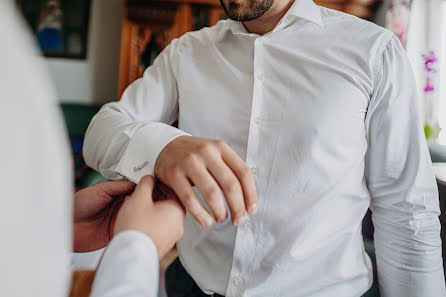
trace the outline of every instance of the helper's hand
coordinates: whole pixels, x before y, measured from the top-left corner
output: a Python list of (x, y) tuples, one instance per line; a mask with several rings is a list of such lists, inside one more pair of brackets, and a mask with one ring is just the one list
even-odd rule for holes
[(184, 231), (184, 223), (185, 211), (177, 199), (162, 199), (154, 203), (152, 196), (155, 183), (153, 177), (146, 175), (140, 182), (131, 196), (126, 197), (118, 213), (115, 223), (114, 234), (127, 230), (136, 230), (144, 233), (152, 239), (157, 247), (158, 253), (160, 260), (169, 251), (182, 236)]
[(244, 219), (245, 211), (252, 215), (256, 213), (258, 201), (255, 184), (251, 171), (242, 159), (224, 142), (189, 136), (182, 136), (169, 143), (160, 154), (157, 160), (155, 168), (155, 175), (164, 183), (175, 191), (184, 206), (198, 222), (204, 226), (210, 226), (213, 222), (212, 217), (200, 202), (194, 191), (193, 186), (197, 187), (217, 222), (223, 222), (228, 217), (224, 201), (223, 192), (230, 210), (233, 224), (240, 225)]
[(74, 246), (73, 248), (75, 252), (87, 252), (97, 250), (107, 246), (112, 236), (112, 228), (114, 219), (122, 201), (123, 203), (123, 198), (134, 190), (135, 184), (126, 180), (113, 181), (100, 183), (77, 192), (74, 197), (74, 223), (73, 228)]

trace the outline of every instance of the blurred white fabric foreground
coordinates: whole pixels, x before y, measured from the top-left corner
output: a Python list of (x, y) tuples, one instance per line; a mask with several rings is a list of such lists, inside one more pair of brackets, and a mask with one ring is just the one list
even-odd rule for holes
[(71, 262), (71, 266), (72, 270), (96, 270), (97, 267), (104, 252), (104, 249), (102, 249), (97, 251), (85, 253), (72, 253)]
[(70, 158), (62, 123), (56, 103), (56, 97), (38, 58), (24, 25), (14, 12), (12, 1), (0, 1), (0, 87), (2, 98), (0, 102), (0, 133), (2, 137), (0, 150), (2, 169), (0, 176), (2, 192), (2, 205), (0, 209), (0, 232), (2, 239), (0, 258), (2, 269), (0, 273), (0, 296), (66, 296), (70, 280), (69, 259), (66, 252), (71, 250), (71, 223), (72, 217), (71, 200), (72, 194)]
[[(42, 297), (56, 297), (67, 296), (71, 278), (70, 255), (72, 244), (72, 201), (73, 193), (71, 169), (72, 160), (69, 154), (67, 139), (57, 105), (55, 94), (44, 70), (39, 64), (41, 60), (23, 23), (15, 12), (14, 2), (2, 0), (0, 5), (0, 90), (2, 98), (0, 102), (0, 133), (1, 137), (0, 154), (1, 162), (0, 185), (1, 189), (0, 228), (1, 241), (0, 250), (0, 296), (17, 297), (29, 296)], [(108, 247), (96, 276), (92, 296), (156, 296), (158, 285), (158, 258), (155, 245), (149, 237), (137, 231), (127, 231), (117, 234)]]

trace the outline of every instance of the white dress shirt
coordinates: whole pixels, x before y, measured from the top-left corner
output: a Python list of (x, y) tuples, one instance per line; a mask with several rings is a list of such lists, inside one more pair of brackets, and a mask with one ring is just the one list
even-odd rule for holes
[[(31, 296), (40, 297), (56, 297), (67, 296), (71, 279), (70, 254), (72, 243), (72, 204), (73, 194), (71, 168), (72, 161), (69, 152), (65, 133), (53, 90), (40, 64), (43, 60), (32, 50), (33, 46), (23, 24), (14, 12), (15, 7), (12, 1), (0, 1), (0, 115), (0, 130), (1, 140), (0, 150), (1, 166), (0, 181), (1, 195), (0, 218), (0, 296), (17, 297)], [(95, 280), (92, 297), (142, 296), (157, 296), (158, 282), (158, 259), (155, 246), (149, 237), (136, 231), (128, 231), (117, 234), (106, 251)]]
[[(259, 212), (237, 228), (228, 222), (205, 229), (188, 214), (185, 225), (185, 235), (178, 245), (181, 262), (203, 291), (234, 297), (360, 296), (372, 285), (371, 263), (365, 252), (361, 232), (361, 221), (370, 205), (373, 211), (378, 269), (382, 297), (445, 296), (441, 249), (438, 195), (420, 120), (416, 87), (408, 60), (398, 40), (390, 31), (350, 15), (317, 6), (310, 0), (297, 0), (272, 32), (262, 36), (248, 33), (242, 24), (231, 20), (221, 21), (214, 27), (191, 33), (173, 41), (159, 56), (145, 74), (125, 91), (121, 101), (106, 105), (94, 118), (87, 133), (84, 154), (88, 164), (110, 178), (126, 177), (137, 183), (143, 175), (152, 174), (159, 152), (174, 138), (187, 134), (226, 141), (245, 161), (255, 176), (259, 198)], [(179, 129), (168, 126), (179, 116)]]

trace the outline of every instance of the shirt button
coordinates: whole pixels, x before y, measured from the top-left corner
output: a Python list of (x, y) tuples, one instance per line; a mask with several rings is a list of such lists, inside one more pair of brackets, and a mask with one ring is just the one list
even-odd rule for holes
[(258, 73), (257, 75), (257, 79), (260, 81), (262, 81), (264, 77), (262, 73)]
[(257, 238), (256, 244), (258, 245), (256, 246), (263, 247), (264, 246), (264, 242), (263, 242), (262, 238)]
[(238, 286), (241, 285), (242, 281), (240, 277), (235, 277), (233, 280), (234, 284)]
[(252, 173), (254, 176), (258, 176), (259, 172), (258, 168), (254, 167), (250, 168)]
[(245, 226), (248, 228), (250, 228), (252, 225), (251, 221), (248, 217), (245, 221)]

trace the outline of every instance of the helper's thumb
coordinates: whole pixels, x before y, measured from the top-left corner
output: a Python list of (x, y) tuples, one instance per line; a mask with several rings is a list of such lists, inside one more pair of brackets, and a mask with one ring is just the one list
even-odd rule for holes
[(152, 198), (155, 181), (153, 177), (154, 176), (147, 175), (142, 178), (139, 183), (136, 187), (135, 190), (131, 196), (131, 198), (136, 199), (140, 199), (147, 200), (153, 203), (153, 198)]

